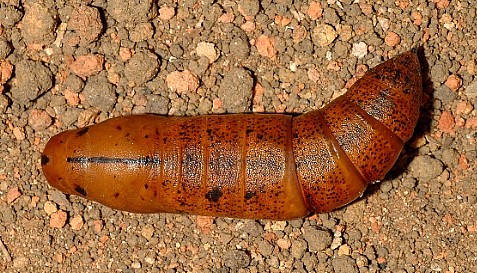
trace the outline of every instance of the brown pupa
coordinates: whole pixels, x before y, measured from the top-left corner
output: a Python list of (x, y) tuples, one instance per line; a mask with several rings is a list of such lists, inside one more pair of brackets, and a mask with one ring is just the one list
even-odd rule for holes
[(240, 218), (284, 220), (305, 217), (311, 213), (327, 212), (347, 204), (361, 196), (369, 183), (383, 178), (396, 161), (406, 141), (411, 137), (418, 119), (422, 90), (422, 80), (419, 62), (415, 50), (400, 55), (371, 69), (344, 94), (321, 109), (296, 116), (276, 114), (244, 114), (185, 117), (168, 117), (152, 115), (136, 115), (113, 118), (92, 126), (60, 133), (50, 139), (41, 157), (43, 171), (50, 185), (65, 193), (78, 195), (116, 209), (139, 213), (183, 213)]

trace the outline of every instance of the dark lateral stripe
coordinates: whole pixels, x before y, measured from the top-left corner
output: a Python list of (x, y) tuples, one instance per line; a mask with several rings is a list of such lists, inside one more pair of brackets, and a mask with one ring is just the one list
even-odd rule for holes
[(158, 157), (153, 157), (145, 156), (147, 157), (131, 158), (124, 158), (102, 157), (69, 157), (67, 158), (67, 162), (72, 163), (89, 163), (108, 164), (112, 164), (116, 163), (123, 164), (136, 164), (141, 165), (156, 164), (160, 164), (161, 162), (160, 158)]

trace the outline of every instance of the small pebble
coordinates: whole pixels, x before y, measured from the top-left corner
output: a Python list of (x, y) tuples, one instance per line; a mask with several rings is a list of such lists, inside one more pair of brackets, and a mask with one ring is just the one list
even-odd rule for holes
[(438, 127), (442, 132), (450, 134), (454, 134), (456, 132), (454, 131), (455, 121), (454, 117), (451, 112), (445, 111), (440, 115)]
[(82, 219), (81, 215), (75, 215), (75, 216), (71, 218), (69, 223), (72, 229), (77, 231), (81, 229), (83, 227), (84, 223), (83, 218)]
[(473, 99), (477, 98), (477, 81), (471, 83), (465, 88), (464, 93), (469, 99)]
[(256, 27), (255, 22), (251, 21), (249, 21), (245, 22), (245, 23), (241, 25), (241, 29), (245, 31), (246, 32), (250, 32), (254, 31)]
[(191, 92), (195, 92), (199, 86), (199, 80), (197, 76), (190, 71), (186, 70), (181, 72), (179, 71), (175, 71), (166, 76), (166, 83), (170, 90), (175, 91), (179, 93)]
[(466, 121), (465, 128), (469, 129), (476, 128), (477, 128), (477, 117), (474, 117), (470, 118)]
[(168, 21), (174, 17), (175, 13), (175, 12), (174, 8), (165, 6), (159, 9), (159, 18), (164, 21)]
[(50, 201), (46, 201), (43, 208), (44, 210), (49, 216), (56, 212), (58, 209), (57, 210), (57, 206), (54, 202)]
[(245, 17), (250, 16), (254, 16), (259, 12), (260, 8), (260, 1), (256, 0), (240, 0), (238, 4), (238, 11)]
[(93, 224), (93, 228), (96, 233), (100, 233), (102, 230), (104, 226), (104, 224), (102, 220), (94, 220)]
[(215, 46), (213, 43), (201, 42), (197, 44), (196, 51), (197, 55), (206, 57), (209, 59), (209, 63), (213, 63), (218, 57), (217, 50), (216, 52)]
[(338, 255), (341, 256), (345, 255), (347, 256), (351, 255), (351, 247), (349, 245), (345, 244), (343, 245), (341, 245), (338, 250)]
[(16, 139), (20, 141), (25, 139), (25, 136), (24, 129), (19, 127), (14, 127), (12, 131), (13, 131), (13, 135), (14, 135)]
[(228, 12), (223, 14), (218, 18), (218, 22), (223, 23), (229, 23), (233, 22), (233, 21), (235, 18), (234, 14), (232, 12)]
[(304, 229), (304, 231), (303, 238), (307, 241), (309, 250), (313, 252), (314, 252), (322, 251), (331, 246), (332, 241), (332, 236), (329, 231), (324, 230), (320, 230), (312, 227), (308, 227)]
[(137, 261), (133, 262), (132, 261), (131, 267), (134, 269), (140, 269), (141, 267), (141, 263)]
[(277, 240), (277, 245), (282, 249), (286, 249), (290, 248), (291, 244), (290, 240), (285, 238), (281, 238)]
[(297, 259), (301, 259), (307, 248), (307, 244), (305, 241), (301, 240), (293, 240), (291, 244), (291, 255), (295, 258)]
[(0, 85), (4, 84), (11, 78), (13, 71), (13, 65), (7, 60), (0, 60)]
[(22, 195), (18, 187), (12, 187), (7, 193), (7, 203), (10, 204), (12, 203), (18, 198)]
[(74, 30), (76, 37), (80, 42), (80, 44), (86, 45), (93, 42), (97, 40), (101, 33), (103, 26), (100, 13), (98, 8), (89, 6), (82, 5), (74, 9), (70, 16), (68, 23), (68, 29)]
[[(389, 19), (384, 17), (378, 16), (377, 19), (379, 23), (379, 24), (383, 30), (383, 31), (387, 31), (389, 28), (389, 21), (390, 23)], [(390, 33), (386, 34), (389, 35), (389, 34)]]
[(401, 40), (399, 35), (394, 32), (390, 31), (392, 32), (388, 32), (385, 38), (385, 43), (389, 46), (393, 47), (399, 44)]
[(53, 228), (57, 228), (59, 229), (64, 227), (66, 223), (67, 219), (67, 213), (61, 210), (58, 211), (53, 213), (50, 217), (50, 221), (49, 226)]
[(255, 44), (256, 47), (259, 54), (268, 58), (273, 59), (276, 57), (277, 52), (273, 38), (270, 37), (265, 35), (261, 35), (256, 39)]
[(130, 31), (129, 34), (131, 41), (138, 43), (138, 42), (145, 41), (149, 39), (152, 39), (154, 34), (154, 29), (151, 23), (149, 22), (145, 22), (139, 24), (135, 26), (135, 28)]
[(263, 240), (258, 243), (258, 250), (260, 254), (264, 256), (268, 256), (272, 254), (274, 247), (270, 243), (265, 240)]
[(211, 229), (213, 225), (214, 221), (214, 217), (206, 216), (197, 216), (196, 223), (198, 227), (203, 234), (209, 234), (211, 233)]
[(146, 238), (146, 240), (151, 240), (151, 239), (154, 234), (154, 227), (152, 225), (148, 224), (141, 229), (141, 233), (142, 237)]
[(331, 249), (333, 250), (341, 246), (342, 242), (342, 238), (340, 237), (334, 237), (332, 242), (330, 246)]
[(30, 111), (29, 115), (28, 120), (29, 125), (36, 131), (42, 131), (49, 127), (52, 123), (52, 119), (46, 111), (42, 110), (35, 109), (31, 111)]
[(270, 227), (271, 230), (276, 231), (283, 231), (287, 225), (287, 222), (285, 221), (275, 221)]
[(312, 36), (313, 43), (321, 47), (325, 47), (329, 45), (336, 39), (337, 35), (335, 29), (331, 26), (327, 24), (319, 24), (313, 29)]
[(55, 30), (58, 21), (56, 11), (51, 9), (44, 5), (40, 2), (30, 2), (29, 5), (26, 5), (26, 10), (25, 14), (22, 19), (22, 25), (21, 32), (22, 36), (27, 44), (48, 44), (52, 43), (55, 39)]
[(250, 258), (248, 254), (244, 251), (240, 250), (233, 250), (225, 253), (224, 261), (224, 265), (227, 267), (233, 269), (231, 270), (236, 270), (242, 268), (246, 268), (250, 263)]
[(13, 83), (11, 90), (11, 94), (13, 99), (23, 103), (37, 99), (40, 95), (44, 93), (48, 90), (53, 86), (53, 75), (50, 69), (46, 67), (40, 61), (24, 60), (15, 65), (15, 77), (16, 79)]
[(363, 42), (358, 42), (360, 43), (354, 43), (352, 49), (352, 55), (358, 58), (358, 59), (362, 58), (366, 56), (368, 52), (368, 48), (367, 44)]
[(321, 4), (322, 3), (313, 1), (313, 2), (310, 3), (308, 8), (307, 11), (308, 17), (309, 15), (312, 20), (316, 20), (319, 19), (321, 17), (323, 13), (323, 9)]
[(149, 81), (153, 79), (159, 71), (160, 60), (154, 53), (147, 51), (140, 51), (135, 54), (129, 59), (124, 68), (124, 74), (130, 83), (137, 85), (142, 85)]
[(435, 178), (441, 174), (443, 169), (443, 165), (441, 161), (437, 159), (431, 157), (427, 155), (422, 155), (414, 158), (409, 165), (410, 171), (417, 176), (416, 178), (422, 182), (427, 182)]
[(458, 76), (454, 74), (452, 75), (450, 75), (445, 82), (445, 85), (450, 89), (455, 92), (456, 91), (462, 86), (462, 79)]
[(359, 272), (357, 267), (356, 264), (355, 260), (348, 256), (344, 255), (345, 256), (338, 256), (332, 260), (332, 262), (333, 268), (335, 273), (357, 273)]

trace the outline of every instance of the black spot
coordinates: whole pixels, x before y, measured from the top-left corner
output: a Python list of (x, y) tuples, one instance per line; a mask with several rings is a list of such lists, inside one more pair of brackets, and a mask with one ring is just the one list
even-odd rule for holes
[(252, 191), (254, 192), (250, 191), (247, 191), (244, 197), (246, 201), (247, 200), (248, 200), (255, 196), (256, 196), (256, 192)]
[(81, 195), (86, 197), (87, 195), (87, 193), (85, 189), (78, 185), (75, 185), (75, 186), (74, 190)]
[(119, 124), (118, 126), (117, 124), (116, 129), (120, 131), (121, 129), (122, 131), (122, 128)]
[(220, 198), (223, 194), (217, 186), (210, 191), (206, 193), (205, 198), (210, 201), (213, 202), (218, 202)]
[(401, 77), (401, 71), (400, 70), (396, 70), (395, 73), (395, 79), (397, 79)]
[(264, 136), (261, 134), (257, 134), (257, 138), (260, 140), (262, 140)]
[(147, 139), (149, 138), (149, 135), (145, 135), (144, 138)]
[(144, 184), (144, 188), (147, 189), (149, 188), (149, 185), (148, 184)]
[(49, 157), (45, 155), (42, 155), (41, 158), (41, 165), (46, 165), (49, 161)]
[(89, 131), (89, 127), (85, 127), (87, 128), (84, 128), (78, 131), (77, 134), (78, 136), (82, 136), (88, 132)]
[(114, 194), (114, 197), (117, 198), (120, 196), (120, 192), (119, 194), (118, 192)]
[(207, 134), (211, 135), (210, 134), (212, 133), (212, 129), (208, 129), (206, 130)]
[(155, 189), (154, 192), (154, 197), (157, 197), (158, 191), (157, 193), (157, 189)]
[(187, 152), (184, 156), (183, 162), (182, 164), (186, 166), (193, 164), (194, 164), (198, 163), (196, 161), (198, 160), (195, 160), (194, 155), (189, 152)]
[(246, 134), (248, 135), (252, 132), (254, 131), (251, 129), (246, 129)]

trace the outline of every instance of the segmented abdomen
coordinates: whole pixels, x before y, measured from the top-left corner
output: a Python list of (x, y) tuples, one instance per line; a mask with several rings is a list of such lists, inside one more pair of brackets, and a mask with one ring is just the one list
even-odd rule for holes
[(370, 182), (382, 179), (395, 162), (404, 144), (411, 136), (418, 119), (422, 88), (419, 60), (414, 52), (407, 52), (372, 69), (352, 86), (348, 92), (321, 109), (297, 116), (255, 114), (217, 115), (194, 117), (165, 117), (149, 115), (128, 116), (111, 119), (96, 125), (59, 134), (49, 141), (42, 155), (42, 165), (45, 176), (51, 185), (67, 193), (79, 195), (117, 209), (143, 213), (162, 212), (185, 213), (243, 218), (290, 219), (303, 217), (312, 212), (326, 212), (345, 205), (360, 196)]

